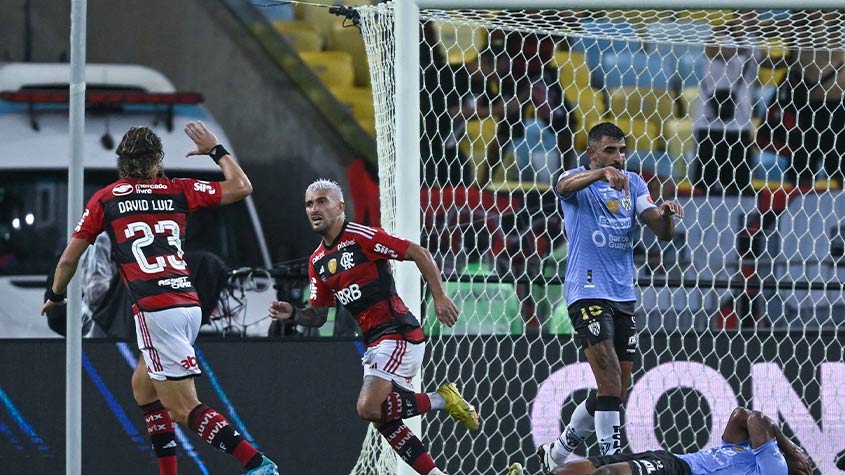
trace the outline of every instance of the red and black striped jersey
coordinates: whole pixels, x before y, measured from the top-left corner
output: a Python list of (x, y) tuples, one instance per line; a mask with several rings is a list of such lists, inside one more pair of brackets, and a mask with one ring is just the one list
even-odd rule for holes
[(336, 300), (354, 315), (368, 345), (373, 345), (384, 339), (403, 339), (413, 343), (423, 342), (424, 335), (417, 318), (411, 313), (397, 293), (389, 262), (390, 259), (403, 260), (411, 242), (388, 233), (380, 228), (365, 226), (352, 222), (346, 222), (332, 245), (321, 243), (311, 256), (309, 268), (311, 306), (333, 306)]
[(155, 311), (169, 308), (199, 305), (199, 299), (190, 279), (188, 268), (183, 258), (183, 245), (185, 241), (187, 214), (204, 207), (219, 206), (222, 195), (220, 183), (186, 179), (157, 178), (150, 180), (122, 179), (97, 191), (89, 201), (72, 236), (92, 243), (101, 232), (107, 232), (112, 242), (112, 257), (117, 265), (121, 276), (138, 308), (145, 311)]

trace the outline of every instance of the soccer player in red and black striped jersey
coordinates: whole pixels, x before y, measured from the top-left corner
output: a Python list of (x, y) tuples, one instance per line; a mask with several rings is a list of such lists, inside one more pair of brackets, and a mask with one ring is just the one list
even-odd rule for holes
[(444, 410), (471, 430), (478, 430), (479, 422), (475, 409), (463, 399), (454, 384), (448, 382), (432, 393), (414, 393), (413, 379), (420, 369), (425, 350), (424, 335), (419, 322), (397, 294), (388, 260), (412, 260), (417, 265), (433, 296), (436, 318), (448, 326), (454, 325), (458, 317), (458, 309), (443, 290), (440, 273), (429, 252), (421, 246), (389, 234), (382, 229), (346, 221), (344, 200), (340, 187), (332, 181), (322, 179), (310, 184), (305, 193), (305, 209), (313, 230), (322, 235), (322, 242), (312, 255), (309, 263), (310, 293), (309, 307), (297, 310), (289, 302), (277, 301), (270, 306), (271, 318), (282, 320), (291, 319), (302, 326), (319, 327), (326, 322), (328, 311), (337, 301), (352, 313), (361, 329), (368, 348), (363, 358), (364, 379), (357, 403), (358, 416), (372, 422), (402, 459), (422, 475), (442, 474), (420, 440), (401, 420), (433, 410)]
[(188, 427), (209, 444), (234, 456), (251, 475), (278, 475), (277, 466), (259, 452), (232, 427), (225, 417), (198, 400), (193, 378), (201, 373), (193, 347), (201, 322), (200, 302), (182, 254), (188, 214), (202, 208), (229, 204), (241, 200), (251, 193), (252, 185), (244, 172), (202, 122), (189, 122), (184, 129), (197, 148), (186, 155), (210, 155), (221, 168), (226, 180), (219, 182), (165, 178), (161, 166), (163, 153), (160, 139), (147, 127), (130, 128), (116, 149), (119, 180), (97, 191), (88, 202), (81, 219), (59, 261), (42, 315), (53, 306), (64, 304), (66, 288), (77, 268), (81, 255), (101, 232), (106, 232), (112, 243), (112, 257), (118, 266), (120, 275), (132, 298), (138, 345), (142, 353), (132, 378), (133, 395), (141, 408), (158, 462), (160, 475), (175, 475), (177, 471), (175, 429), (174, 420)]

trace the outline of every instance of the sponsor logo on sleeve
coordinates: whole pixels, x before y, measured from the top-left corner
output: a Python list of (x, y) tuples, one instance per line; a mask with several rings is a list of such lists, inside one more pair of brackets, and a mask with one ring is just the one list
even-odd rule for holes
[(216, 191), (213, 185), (206, 181), (198, 181), (194, 183), (194, 190), (198, 192), (202, 192), (206, 193), (210, 195), (215, 195)]
[(316, 263), (319, 259), (323, 258), (325, 254), (323, 250), (320, 250), (319, 252), (312, 257), (311, 262), (312, 264)]
[(74, 228), (75, 232), (80, 232), (86, 218), (90, 215), (90, 211), (86, 208), (83, 213), (76, 227)]
[(374, 248), (374, 252), (388, 256), (395, 259), (398, 258), (398, 254), (393, 250), (381, 244), (377, 243)]

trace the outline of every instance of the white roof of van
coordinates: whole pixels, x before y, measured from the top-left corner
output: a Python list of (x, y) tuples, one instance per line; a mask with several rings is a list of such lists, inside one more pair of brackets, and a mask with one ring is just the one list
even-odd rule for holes
[[(175, 92), (174, 85), (162, 74), (148, 67), (128, 64), (87, 64), (85, 68), (85, 81), (88, 86), (99, 86), (132, 87), (155, 93), (170, 93)], [(0, 91), (17, 91), (24, 87), (67, 85), (70, 79), (70, 65), (66, 63), (0, 63)]]
[[(84, 139), (84, 167), (91, 169), (113, 169), (116, 165), (115, 146), (130, 127), (149, 126), (161, 139), (165, 154), (164, 167), (166, 171), (219, 171), (219, 167), (208, 157), (194, 156), (185, 158), (184, 154), (195, 147), (182, 130), (188, 120), (202, 120), (228, 149), (232, 147), (219, 123), (200, 104), (182, 104), (173, 108), (172, 131), (167, 128), (165, 115), (161, 113), (136, 111), (97, 113), (86, 113)], [(0, 141), (4, 149), (0, 170), (45, 170), (67, 168), (70, 151), (68, 104), (40, 108), (33, 114), (23, 105), (0, 100)], [(160, 73), (147, 67), (135, 65), (91, 64), (86, 66), (86, 83), (90, 86), (136, 87), (151, 93), (176, 93), (172, 83)], [(65, 63), (0, 63), (0, 91), (17, 91), (23, 86), (56, 85), (67, 84), (69, 77), (69, 65)], [(113, 142), (111, 148), (105, 148), (101, 139), (108, 132)]]
[[(207, 156), (184, 157), (186, 153), (196, 147), (182, 129), (188, 120), (203, 120), (228, 149), (232, 149), (230, 143), (217, 123), (196, 105), (196, 115), (188, 117), (183, 115), (174, 115), (173, 130), (169, 131), (161, 121), (155, 122), (151, 115), (131, 115), (111, 114), (107, 122), (105, 117), (87, 115), (83, 145), (84, 167), (88, 169), (115, 169), (117, 156), (114, 149), (128, 129), (134, 126), (148, 126), (160, 137), (165, 154), (164, 165), (165, 171), (220, 171), (219, 167)], [(67, 110), (38, 114), (39, 131), (33, 130), (26, 114), (0, 114), (0, 140), (4, 144), (3, 158), (0, 162), (0, 170), (46, 170), (67, 168), (70, 154), (70, 141)], [(101, 137), (108, 131), (113, 141), (113, 147), (107, 150), (101, 143)]]

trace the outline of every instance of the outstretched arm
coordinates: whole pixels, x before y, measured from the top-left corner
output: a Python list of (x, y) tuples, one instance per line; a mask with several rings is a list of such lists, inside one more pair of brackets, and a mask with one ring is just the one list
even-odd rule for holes
[[(83, 252), (88, 248), (89, 244), (85, 239), (77, 238), (71, 238), (58, 262), (51, 290), (56, 296), (64, 296), (69, 283), (77, 269), (80, 258)], [(57, 305), (63, 305), (65, 300), (47, 300), (44, 304), (41, 310), (41, 315), (45, 315), (48, 310)]]
[(445, 292), (442, 285), (442, 280), (440, 272), (429, 251), (415, 243), (412, 242), (405, 255), (406, 260), (413, 260), (419, 269), (428, 286), (434, 300), (435, 314), (439, 321), (449, 326), (454, 325), (458, 318), (459, 312), (455, 305)]
[(276, 301), (271, 303), (269, 311), (271, 319), (284, 321), (292, 318), (294, 322), (306, 327), (321, 327), (327, 320), (329, 307), (315, 307), (309, 306), (303, 309), (295, 309), (289, 302), (281, 301)]

